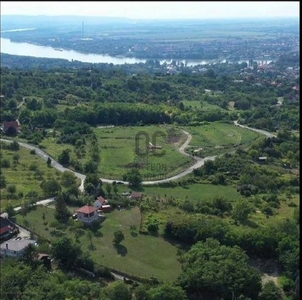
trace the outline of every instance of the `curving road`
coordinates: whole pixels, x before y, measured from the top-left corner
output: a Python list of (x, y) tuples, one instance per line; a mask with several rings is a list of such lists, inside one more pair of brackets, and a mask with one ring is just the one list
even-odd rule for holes
[(266, 136), (268, 138), (277, 137), (277, 136), (271, 133), (264, 130), (254, 128), (242, 125), (238, 123), (238, 119), (237, 121), (234, 121), (234, 125), (246, 129), (259, 133)]
[[(143, 181), (142, 184), (145, 185), (153, 185), (161, 183), (165, 183), (170, 181), (177, 180), (193, 172), (193, 170), (200, 167), (204, 165), (205, 161), (209, 160), (213, 160), (218, 156), (212, 156), (201, 158), (191, 155), (185, 152), (185, 150), (191, 141), (192, 137), (190, 133), (184, 130), (182, 130), (185, 135), (187, 135), (187, 139), (178, 150), (182, 154), (190, 157), (194, 159), (195, 163), (183, 171), (176, 175), (165, 179), (150, 181)], [(76, 172), (64, 167), (46, 153), (40, 149), (32, 145), (22, 142), (18, 142), (20, 146), (24, 147), (31, 150), (35, 150), (36, 154), (46, 161), (50, 157), (52, 161), (50, 165), (62, 172), (66, 171), (70, 171), (74, 173), (76, 177), (81, 180), (81, 184), (79, 188), (80, 191), (84, 191), (84, 183), (86, 176), (83, 174)], [(277, 136), (264, 130), (253, 128), (239, 124), (238, 121), (234, 121), (234, 125), (250, 130), (251, 130), (266, 136), (268, 138), (275, 137)], [(130, 183), (126, 181), (115, 180), (103, 178), (99, 178), (106, 183), (120, 182), (124, 184)], [(6, 139), (1, 138), (1, 141), (8, 142), (12, 142), (12, 140)]]
[[(36, 154), (42, 158), (43, 160), (47, 161), (48, 157), (52, 158), (51, 159), (51, 166), (55, 168), (61, 172), (68, 171), (70, 171), (74, 173), (76, 177), (80, 179), (81, 181), (79, 188), (80, 191), (84, 191), (84, 183), (86, 176), (83, 174), (76, 172), (64, 167), (47, 154), (45, 152), (38, 148), (32, 145), (26, 143), (20, 142), (18, 142), (20, 146), (21, 146), (30, 150), (35, 150)], [(7, 139), (5, 139), (1, 138), (1, 141), (8, 142), (10, 143), (14, 141)]]

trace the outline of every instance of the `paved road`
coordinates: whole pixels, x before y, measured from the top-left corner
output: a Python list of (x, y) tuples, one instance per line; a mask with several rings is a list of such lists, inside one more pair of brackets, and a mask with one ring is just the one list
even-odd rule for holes
[[(205, 161), (210, 160), (214, 160), (217, 156), (212, 156), (201, 158), (194, 156), (185, 152), (186, 147), (188, 146), (192, 139), (191, 134), (186, 131), (182, 130), (187, 136), (186, 140), (183, 144), (178, 150), (181, 154), (191, 157), (196, 162), (185, 170), (174, 176), (164, 179), (160, 180), (148, 181), (143, 181), (142, 184), (145, 185), (153, 185), (161, 183), (165, 183), (170, 181), (177, 180), (191, 173), (196, 169), (204, 165)], [(26, 144), (28, 143), (19, 142), (20, 146), (24, 147), (31, 150), (35, 150), (37, 155), (38, 155), (47, 162), (48, 157), (52, 159), (51, 166), (62, 172), (66, 171), (66, 170), (70, 171), (74, 173), (76, 177), (81, 179), (80, 191), (84, 191), (84, 183), (86, 176), (80, 173), (72, 171), (64, 167), (46, 153), (40, 149), (32, 145)], [(264, 135), (269, 138), (277, 136), (264, 130), (253, 128), (239, 124), (238, 121), (234, 121), (234, 125), (257, 132)], [(125, 181), (108, 179), (104, 178), (100, 178), (102, 182), (107, 183), (120, 182), (124, 184), (128, 184), (130, 182)], [(4, 139), (1, 138), (2, 141), (8, 142), (12, 142), (12, 140)]]
[[(54, 201), (54, 197), (50, 198), (44, 200), (41, 200), (37, 202), (36, 201), (36, 205), (45, 205), (45, 206)], [(13, 209), (17, 212), (20, 211), (22, 207), (20, 206), (16, 207)]]
[(277, 136), (273, 134), (264, 130), (254, 128), (242, 125), (237, 122), (239, 121), (234, 121), (234, 123), (235, 125), (240, 127), (243, 128), (259, 133), (263, 135), (264, 135), (269, 138), (275, 137)]

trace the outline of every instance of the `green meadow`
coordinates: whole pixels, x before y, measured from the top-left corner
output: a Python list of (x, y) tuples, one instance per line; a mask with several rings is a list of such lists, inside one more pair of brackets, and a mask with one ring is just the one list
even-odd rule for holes
[[(81, 230), (83, 234), (78, 240), (83, 250), (89, 252), (92, 258), (96, 263), (128, 273), (147, 278), (154, 276), (161, 280), (172, 282), (177, 278), (181, 271), (181, 266), (177, 259), (177, 248), (166, 241), (162, 238), (138, 233), (140, 222), (140, 212), (138, 206), (128, 210), (116, 210), (106, 214), (106, 219), (101, 223), (101, 227), (97, 232), (93, 234), (91, 240), (87, 234), (88, 229)], [(21, 225), (25, 226), (40, 236), (51, 241), (57, 237), (65, 234), (75, 239), (75, 233), (74, 220), (69, 225), (61, 226), (61, 230), (54, 229), (51, 223), (55, 220), (54, 215), (54, 209), (48, 207), (38, 206), (24, 217), (19, 214), (15, 216), (16, 222)], [(118, 248), (114, 247), (113, 243), (114, 231), (121, 230), (125, 237)]]
[(263, 138), (263, 136), (255, 132), (245, 129), (239, 127), (232, 124), (226, 123), (215, 122), (207, 124), (198, 126), (194, 126), (180, 127), (187, 131), (192, 135), (192, 139), (190, 143), (188, 149), (202, 157), (210, 156), (220, 154), (226, 153), (234, 150), (239, 147), (244, 148), (248, 148), (250, 144), (259, 138)]

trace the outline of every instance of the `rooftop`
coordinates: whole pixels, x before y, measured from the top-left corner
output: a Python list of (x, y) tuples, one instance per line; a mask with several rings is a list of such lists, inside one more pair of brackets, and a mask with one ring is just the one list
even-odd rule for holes
[(86, 205), (76, 210), (77, 213), (82, 213), (89, 214), (95, 211), (97, 211), (98, 208), (92, 206)]
[(99, 196), (99, 198), (98, 196), (96, 200), (100, 202), (102, 204), (106, 203), (106, 200), (101, 196)]

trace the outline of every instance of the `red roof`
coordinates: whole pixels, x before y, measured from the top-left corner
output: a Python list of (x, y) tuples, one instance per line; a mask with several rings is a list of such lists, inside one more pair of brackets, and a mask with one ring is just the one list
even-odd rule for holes
[(86, 205), (82, 207), (75, 211), (78, 213), (78, 212), (81, 213), (89, 214), (97, 210), (98, 208), (91, 206)]
[(142, 193), (138, 192), (132, 192), (131, 196), (129, 197), (136, 199), (138, 199), (142, 197)]
[(106, 203), (106, 200), (101, 196), (97, 197), (96, 201), (97, 200), (102, 204)]
[(4, 129), (8, 129), (9, 127), (13, 127), (17, 129), (19, 126), (17, 121), (8, 121), (10, 122), (4, 121), (3, 123), (3, 127)]

